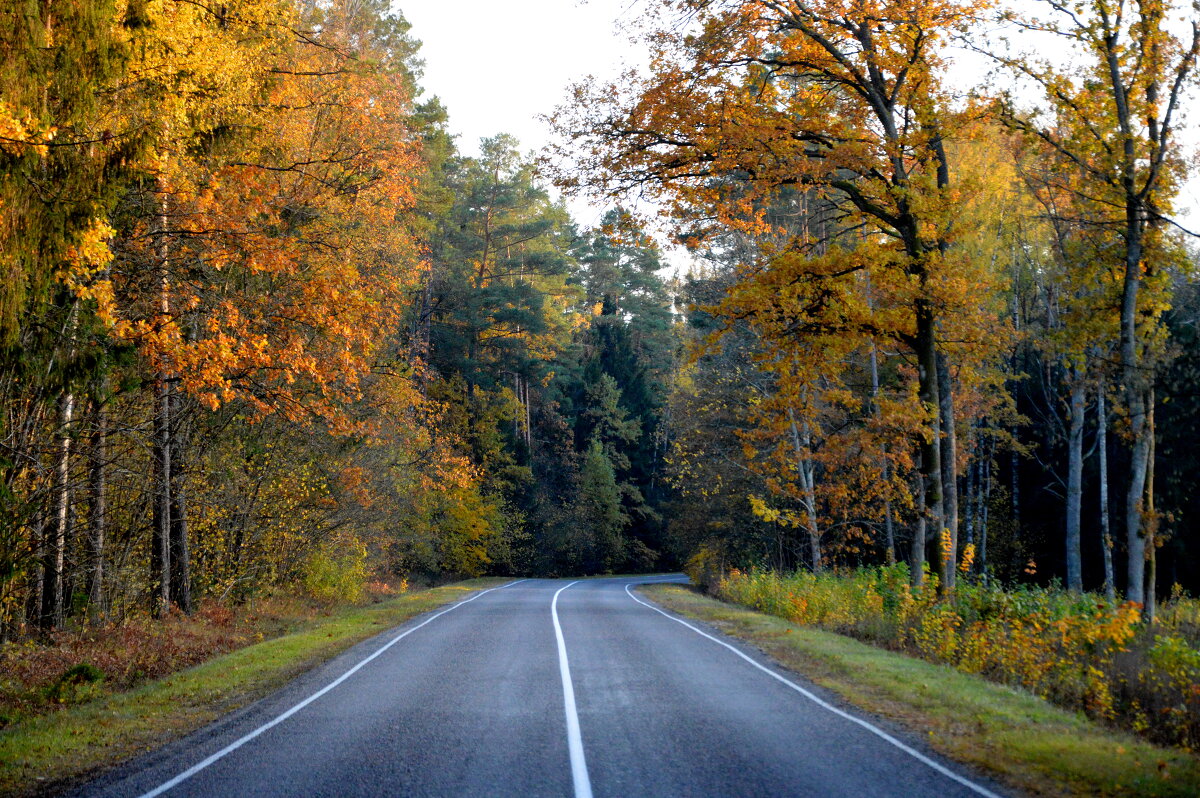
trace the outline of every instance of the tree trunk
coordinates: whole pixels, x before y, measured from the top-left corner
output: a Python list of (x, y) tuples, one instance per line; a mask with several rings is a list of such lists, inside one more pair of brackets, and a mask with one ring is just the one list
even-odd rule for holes
[(1147, 546), (1147, 568), (1144, 613), (1145, 620), (1151, 624), (1155, 623), (1157, 603), (1156, 588), (1157, 564), (1156, 551), (1157, 547), (1156, 536), (1159, 520), (1156, 513), (1154, 492), (1155, 452), (1156, 447), (1154, 414), (1155, 394), (1152, 386), (1148, 393), (1147, 421), (1149, 444), (1146, 484), (1146, 499), (1147, 517), (1144, 524), (1145, 535)]
[(1149, 450), (1146, 418), (1145, 381), (1142, 377), (1137, 349), (1137, 311), (1141, 274), (1142, 241), (1143, 225), (1140, 205), (1126, 201), (1125, 264), (1120, 316), (1120, 353), (1123, 387), (1125, 392), (1131, 430), (1132, 446), (1129, 483), (1126, 494), (1125, 524), (1128, 556), (1127, 569), (1127, 599), (1145, 604), (1144, 588), (1146, 544), (1142, 522), (1142, 514)]
[(72, 427), (74, 411), (74, 394), (69, 391), (62, 397), (60, 422), (61, 426), (58, 463), (56, 470), (56, 509), (53, 541), (48, 554), (46, 572), (47, 576), (46, 597), (49, 601), (48, 625), (54, 628), (62, 628), (65, 618), (64, 573), (66, 547), (71, 519), (70, 506), (70, 460), (72, 444)]
[[(895, 522), (892, 504), (890, 499), (885, 499), (885, 537), (887, 549), (886, 554), (886, 561), (889, 565), (893, 564), (897, 561), (896, 550)], [(886, 467), (885, 468), (885, 478), (887, 478)]]
[(527, 379), (524, 384), (525, 441), (531, 462), (533, 453), (532, 434), (532, 419), (530, 389), (530, 385)]
[(942, 565), (942, 583), (945, 590), (952, 590), (956, 581), (959, 523), (957, 453), (956, 430), (952, 383), (946, 353), (938, 353), (937, 362), (939, 397), (939, 425), (942, 431), (940, 446), (944, 512), (943, 535), (948, 535), (949, 544), (946, 548), (942, 541), (938, 542), (945, 560)]
[(1068, 589), (1073, 592), (1082, 592), (1081, 549), (1080, 539), (1081, 523), (1083, 452), (1083, 439), (1086, 395), (1083, 375), (1079, 369), (1072, 367), (1070, 371), (1072, 382), (1070, 397), (1070, 418), (1068, 432), (1068, 473), (1066, 503), (1065, 557)]
[(104, 616), (103, 595), (104, 565), (107, 515), (106, 492), (106, 472), (108, 416), (106, 403), (107, 399), (108, 379), (106, 375), (102, 381), (95, 407), (94, 425), (90, 449), (89, 484), (90, 503), (88, 521), (88, 549), (89, 563), (87, 571), (87, 590), (90, 616), (94, 621)]
[(815, 478), (814, 467), (810, 457), (811, 435), (807, 423), (802, 425), (798, 424), (793, 410), (788, 408), (790, 429), (796, 460), (796, 467), (805, 503), (805, 528), (808, 535), (812, 560), (812, 572), (819, 573), (822, 569), (822, 559), (820, 543), (820, 532), (816, 514)]
[[(1019, 538), (1021, 530), (1020, 495), (1019, 458), (1016, 449), (1012, 448), (1010, 452), (1011, 488), (1011, 508), (1014, 536)], [(1015, 289), (1012, 293), (1012, 301), (1011, 316), (1014, 336), (1020, 336), (1022, 328), (1019, 295)], [(1015, 348), (1011, 357), (1012, 374), (1017, 374), (1021, 373), (1017, 352)], [(1013, 286), (1018, 285), (1019, 281), (1018, 265), (1020, 261), (1014, 254), (1012, 259), (1013, 267)], [(1015, 426), (1010, 431), (1014, 441), (1019, 440)], [(990, 462), (989, 464), (989, 479), (990, 477)]]
[(1133, 442), (1131, 457), (1129, 485), (1126, 496), (1125, 525), (1128, 557), (1126, 595), (1127, 599), (1144, 605), (1145, 599), (1144, 587), (1146, 556), (1146, 540), (1142, 521), (1143, 505), (1149, 456), (1149, 439), (1146, 432), (1145, 398), (1141, 391), (1133, 391), (1137, 398), (1136, 403), (1129, 408)]
[(980, 464), (978, 458), (977, 445), (973, 432), (971, 441), (968, 447), (969, 455), (968, 471), (966, 477), (966, 498), (965, 515), (963, 527), (965, 534), (966, 545), (974, 545), (976, 541), (975, 531), (978, 505), (979, 473)]
[(169, 394), (165, 375), (159, 373), (155, 388), (155, 416), (154, 420), (153, 453), (155, 472), (152, 489), (153, 495), (153, 526), (151, 559), (152, 581), (156, 588), (152, 603), (155, 614), (162, 616), (168, 612), (171, 603), (171, 444)]
[(813, 573), (820, 573), (822, 569), (822, 554), (820, 540), (820, 532), (816, 515), (816, 503), (814, 477), (814, 467), (810, 459), (801, 465), (806, 475), (803, 481), (805, 499), (809, 509), (806, 513), (806, 530), (808, 534)]
[(182, 398), (177, 390), (170, 390), (172, 433), (170, 459), (170, 554), (171, 598), (183, 612), (190, 614), (193, 609), (190, 586), (190, 560), (186, 481), (186, 444), (185, 415), (182, 411)]
[[(1015, 448), (1010, 451), (1011, 489), (1011, 507), (1014, 535), (1019, 538), (1021, 531), (1020, 478), (1019, 469), (1019, 457)], [(1017, 440), (1017, 431), (1015, 427), (1012, 431), (1013, 439)]]
[[(921, 587), (924, 582), (925, 542), (928, 524), (927, 515), (923, 512), (917, 516), (911, 544), (909, 561), (910, 573), (910, 583), (915, 588)], [(918, 508), (924, 508), (926, 499), (925, 480), (922, 476), (918, 476), (917, 482), (916, 501)]]
[[(155, 380), (153, 455), (155, 467), (151, 564), (152, 570), (151, 584), (157, 587), (152, 600), (152, 610), (161, 617), (170, 611), (171, 599), (171, 461), (170, 386), (165, 367), (161, 366)], [(168, 258), (165, 203), (163, 199), (158, 222), (159, 229), (156, 245), (159, 264), (159, 324), (166, 325), (170, 312)]]
[(936, 539), (938, 544), (933, 547), (934, 558), (930, 569), (940, 575), (942, 567), (940, 536), (943, 520), (942, 483), (938, 416), (940, 412), (934, 313), (929, 301), (922, 298), (916, 302), (916, 352), (918, 360), (919, 399), (930, 418), (930, 428), (920, 446), (920, 476), (922, 484), (918, 492), (919, 500), (917, 509), (924, 523), (917, 524), (922, 531), (919, 542), (921, 551), (920, 555), (915, 541), (913, 548), (913, 572), (911, 576), (914, 586), (922, 580), (921, 567), (925, 560), (924, 548), (929, 537)]
[(1104, 568), (1104, 585), (1107, 598), (1114, 603), (1116, 598), (1112, 551), (1113, 547), (1110, 525), (1107, 445), (1107, 428), (1108, 420), (1106, 408), (1105, 387), (1101, 384), (1097, 396), (1097, 443), (1099, 464), (1100, 514), (1101, 540)]
[(983, 489), (981, 498), (979, 544), (978, 560), (979, 564), (979, 572), (985, 585), (990, 580), (987, 568), (988, 544), (988, 527), (990, 504), (990, 499), (992, 487), (992, 452), (994, 447), (989, 445), (982, 468), (983, 474)]
[[(885, 526), (886, 560), (889, 565), (896, 562), (896, 544), (893, 512), (891, 500), (890, 473), (890, 464), (888, 458), (887, 446), (883, 451), (883, 458), (881, 473), (885, 488)], [(870, 350), (870, 361), (872, 414), (878, 420), (881, 414), (881, 409), (878, 402), (878, 397), (880, 390), (877, 349), (875, 341), (872, 340)]]

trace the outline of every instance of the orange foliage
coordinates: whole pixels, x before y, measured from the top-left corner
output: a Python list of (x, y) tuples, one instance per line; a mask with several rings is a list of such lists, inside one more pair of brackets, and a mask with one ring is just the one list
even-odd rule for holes
[(361, 397), (361, 377), (370, 371), (382, 340), (397, 327), (403, 291), (416, 280), (423, 265), (401, 216), (415, 203), (415, 183), (421, 169), (419, 147), (408, 121), (412, 93), (404, 72), (379, 53), (359, 51), (352, 11), (335, 9), (320, 21), (320, 34), (293, 36), (285, 25), (302, 25), (289, 5), (266, 1), (239, 5), (236, 14), (219, 18), (188, 4), (164, 4), (131, 71), (142, 86), (126, 97), (128, 112), (155, 126), (154, 153), (146, 179), (153, 181), (152, 207), (127, 238), (132, 242), (114, 280), (122, 303), (101, 309), (113, 325), (113, 337), (136, 344), (154, 369), (177, 377), (181, 386), (212, 409), (236, 399), (258, 416), (275, 411), (296, 422), (318, 417), (337, 428), (350, 430), (340, 406)]

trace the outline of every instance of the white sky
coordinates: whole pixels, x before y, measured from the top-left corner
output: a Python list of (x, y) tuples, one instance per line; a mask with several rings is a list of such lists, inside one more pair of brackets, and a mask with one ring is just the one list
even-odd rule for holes
[[(630, 43), (628, 36), (617, 31), (616, 22), (637, 15), (641, 0), (396, 0), (392, 4), (412, 25), (411, 36), (423, 43), (419, 53), (425, 64), (422, 82), (426, 97), (437, 95), (448, 109), (450, 130), (458, 135), (458, 148), (466, 154), (477, 154), (479, 138), (507, 132), (519, 138), (523, 150), (539, 150), (549, 141), (549, 132), (537, 115), (548, 114), (565, 100), (568, 85), (593, 74), (598, 79), (613, 78), (627, 66), (641, 66), (644, 52)], [(603, 211), (573, 201), (569, 207), (578, 221), (586, 225), (595, 224)]]
[[(548, 114), (565, 100), (567, 86), (590, 75), (600, 80), (614, 77), (627, 67), (644, 65), (645, 52), (616, 27), (619, 22), (632, 22), (645, 7), (645, 0), (393, 0), (394, 5), (412, 25), (411, 35), (422, 42), (420, 56), (425, 62), (423, 79), (424, 97), (438, 95), (448, 110), (450, 130), (458, 135), (458, 149), (467, 154), (477, 154), (479, 138), (507, 132), (517, 137), (526, 151), (540, 150), (549, 140), (549, 132), (537, 115)], [(1200, 179), (1194, 178), (1185, 185), (1178, 200), (1184, 224), (1200, 224)], [(568, 204), (573, 216), (583, 225), (594, 225), (603, 211), (575, 200)], [(1198, 139), (1194, 126), (1181, 137), (1190, 144)]]

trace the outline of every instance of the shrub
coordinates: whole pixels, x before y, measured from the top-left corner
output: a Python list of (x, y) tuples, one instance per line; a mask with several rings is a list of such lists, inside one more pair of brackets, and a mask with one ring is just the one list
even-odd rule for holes
[(360, 541), (352, 537), (322, 544), (309, 557), (305, 564), (303, 572), (303, 584), (306, 592), (316, 600), (328, 603), (347, 602), (357, 602), (362, 598), (368, 579), (366, 546)]
[(95, 696), (105, 678), (103, 671), (87, 662), (77, 664), (68, 669), (51, 685), (45, 690), (45, 699), (51, 702), (61, 704), (78, 703), (89, 700)]
[(699, 586), (708, 593), (717, 589), (725, 575), (724, 556), (719, 544), (715, 543), (705, 543), (696, 550), (684, 565), (683, 569), (693, 583)]
[(802, 624), (822, 627), (1025, 689), (1058, 704), (1083, 711), (1094, 718), (1188, 750), (1200, 749), (1200, 602), (1177, 594), (1161, 610), (1159, 623), (1148, 630), (1140, 619), (1140, 606), (1130, 603), (1114, 605), (1092, 594), (1076, 595), (1058, 588), (1015, 587), (1010, 588), (963, 581), (949, 597), (939, 599), (932, 579), (916, 590), (909, 585), (907, 567), (903, 564), (834, 574), (729, 571), (713, 591), (722, 598)]

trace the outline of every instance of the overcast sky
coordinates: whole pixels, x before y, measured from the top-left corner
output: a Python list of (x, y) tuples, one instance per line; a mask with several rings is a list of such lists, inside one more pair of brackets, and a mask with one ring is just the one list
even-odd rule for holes
[[(437, 95), (448, 109), (450, 130), (458, 135), (459, 151), (477, 155), (479, 138), (504, 132), (518, 137), (524, 150), (539, 150), (548, 142), (548, 131), (537, 115), (549, 113), (565, 99), (567, 86), (587, 76), (610, 79), (627, 66), (641, 65), (642, 51), (615, 29), (618, 20), (629, 20), (643, 0), (523, 0), (500, 2), (496, 0), (398, 0), (394, 5), (412, 25), (411, 35), (422, 42), (425, 96)], [(571, 211), (584, 224), (597, 222), (599, 212), (572, 202)]]
[[(426, 94), (439, 96), (448, 110), (451, 131), (458, 134), (459, 151), (477, 155), (479, 138), (503, 132), (517, 136), (524, 150), (540, 150), (548, 141), (547, 127), (536, 117), (549, 113), (566, 98), (566, 86), (590, 75), (602, 80), (617, 75), (625, 67), (642, 65), (645, 53), (617, 28), (617, 23), (631, 21), (648, 0), (395, 0), (395, 6), (412, 25), (412, 36), (422, 42), (420, 54), (425, 63), (422, 83)], [(1180, 196), (1183, 221), (1192, 226), (1200, 217), (1200, 180), (1192, 179), (1184, 188)], [(573, 201), (571, 213), (585, 226), (597, 222), (601, 211)], [(1194, 127), (1183, 136), (1187, 142), (1197, 140)]]

